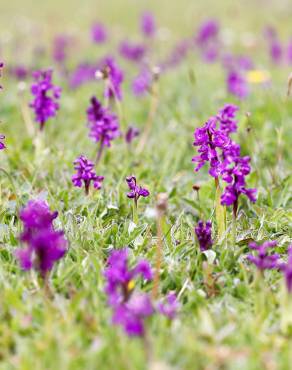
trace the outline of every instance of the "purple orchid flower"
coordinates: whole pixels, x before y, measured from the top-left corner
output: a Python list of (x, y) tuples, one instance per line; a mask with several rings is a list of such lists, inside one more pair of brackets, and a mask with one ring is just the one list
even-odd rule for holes
[(104, 179), (104, 177), (103, 176), (99, 176), (95, 173), (94, 168), (94, 164), (83, 155), (79, 156), (74, 162), (74, 169), (78, 172), (72, 176), (72, 183), (77, 187), (82, 187), (83, 183), (84, 184), (85, 188), (85, 194), (88, 195), (91, 182), (93, 183), (94, 188), (98, 190), (101, 189), (102, 183)]
[(25, 270), (29, 270), (33, 268), (40, 272), (41, 275), (44, 279), (51, 270), (56, 262), (62, 258), (67, 251), (68, 244), (62, 231), (54, 231), (53, 221), (57, 216), (58, 212), (51, 212), (47, 203), (41, 200), (35, 200), (33, 201), (29, 201), (26, 207), (21, 210), (20, 217), (24, 226), (24, 230), (20, 237), (21, 241), (27, 244), (27, 249), (18, 249), (16, 252), (16, 256), (20, 263), (21, 267)]
[(138, 200), (141, 196), (143, 197), (147, 197), (151, 194), (150, 193), (147, 189), (137, 185), (136, 178), (136, 177), (132, 175), (126, 178), (126, 181), (130, 190), (131, 191), (127, 193), (127, 197), (131, 199), (134, 199), (135, 203), (136, 205), (138, 201)]
[(249, 254), (247, 257), (249, 261), (256, 265), (257, 268), (261, 271), (268, 269), (274, 269), (279, 267), (279, 260), (280, 256), (276, 253), (272, 254), (268, 254), (268, 249), (273, 248), (277, 245), (277, 241), (268, 241), (258, 245), (258, 244), (254, 242), (250, 243), (249, 246), (251, 249), (257, 252), (256, 256)]
[(40, 129), (43, 130), (45, 122), (49, 119), (56, 116), (57, 112), (59, 109), (59, 105), (58, 101), (61, 95), (61, 88), (52, 84), (52, 78), (53, 72), (52, 68), (47, 70), (37, 71), (33, 72), (33, 76), (35, 81), (31, 87), (31, 92), (35, 99), (30, 103), (30, 107), (34, 110), (35, 114), (35, 121), (40, 123)]
[(199, 245), (202, 252), (207, 250), (211, 248), (213, 244), (212, 235), (212, 225), (211, 221), (207, 221), (204, 225), (204, 222), (200, 220), (195, 228), (195, 232), (198, 239)]
[(141, 276), (144, 280), (148, 281), (152, 280), (152, 270), (147, 260), (140, 260), (133, 268), (129, 268), (128, 263), (128, 258), (129, 252), (127, 248), (124, 249), (112, 251), (109, 257), (107, 267), (105, 270), (104, 274), (106, 281), (105, 291), (108, 297), (108, 304), (112, 307), (113, 313), (112, 319), (114, 324), (121, 325), (128, 336), (143, 336), (145, 332), (145, 327), (144, 320), (153, 314), (154, 310), (149, 294), (137, 292), (134, 288), (134, 280)]

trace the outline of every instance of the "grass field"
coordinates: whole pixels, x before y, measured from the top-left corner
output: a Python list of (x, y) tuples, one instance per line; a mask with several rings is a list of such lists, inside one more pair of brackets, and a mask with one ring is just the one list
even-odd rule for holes
[[(289, 1), (264, 0), (146, 1), (129, 0), (77, 1), (0, 0), (0, 60), (5, 64), (0, 82), (0, 133), (5, 135), (6, 149), (1, 151), (0, 268), (0, 369), (121, 370), (227, 369), (254, 370), (292, 369), (292, 300), (287, 291), (282, 272), (277, 269), (268, 269), (261, 273), (246, 257), (250, 253), (249, 242), (278, 241), (275, 250), (283, 261), (287, 261), (287, 250), (292, 241), (292, 155), (292, 97), (286, 97), (287, 82), (292, 66), (285, 62), (273, 63), (269, 57), (263, 29), (270, 24), (276, 29), (283, 44), (292, 36), (291, 25), (292, 8)], [(105, 150), (95, 172), (105, 177), (100, 191), (91, 188), (88, 196), (70, 181), (74, 171), (73, 161), (82, 153), (94, 161), (98, 145), (88, 138), (86, 111), (92, 94), (103, 100), (103, 81), (93, 80), (75, 89), (69, 88), (66, 78), (52, 59), (51, 52), (54, 35), (68, 32), (74, 40), (67, 59), (67, 67), (70, 72), (82, 61), (95, 62), (108, 54), (114, 55), (125, 76), (122, 86), (123, 98), (117, 107), (113, 101), (111, 107), (119, 117), (121, 133), (131, 124), (139, 128), (142, 134), (128, 146), (122, 136), (115, 139), (110, 148)], [(180, 64), (163, 72), (155, 84), (157, 95), (133, 96), (130, 84), (139, 71), (139, 66), (120, 57), (117, 51), (119, 42), (127, 38), (139, 42), (143, 40), (139, 28), (139, 17), (144, 10), (150, 10), (155, 16), (158, 29), (156, 37), (148, 42), (150, 65), (157, 66), (180, 39), (193, 38), (204, 20), (215, 17), (220, 24), (223, 49), (231, 53), (250, 56), (254, 64), (253, 69), (269, 76), (264, 83), (249, 83), (250, 94), (243, 100), (227, 93), (224, 69), (219, 60), (208, 64), (195, 49)], [(147, 337), (128, 337), (120, 326), (111, 324), (112, 311), (107, 302), (104, 273), (111, 250), (129, 246), (132, 264), (141, 258), (147, 259), (155, 271), (157, 247), (160, 241), (156, 210), (158, 193), (167, 193), (168, 205), (162, 231), (162, 263), (159, 272), (159, 300), (170, 291), (175, 291), (180, 307), (173, 321), (156, 313), (145, 321)], [(226, 103), (238, 105), (238, 131), (231, 136), (241, 147), (242, 154), (251, 156), (251, 172), (247, 178), (247, 186), (258, 190), (257, 201), (253, 204), (244, 196), (240, 196), (235, 241), (232, 235), (232, 210), (227, 206), (225, 224), (227, 233), (219, 240), (215, 206), (214, 179), (208, 174), (207, 166), (195, 173), (192, 159), (198, 152), (193, 145), (195, 128), (200, 127)], [(51, 294), (47, 295), (37, 271), (23, 271), (15, 256), (23, 226), (18, 214), (30, 199), (43, 199), (59, 214), (54, 223), (56, 229), (64, 230), (69, 245), (68, 252), (53, 268), (49, 280)], [(54, 84), (62, 87), (60, 108), (55, 118), (48, 120), (42, 133), (28, 104), (33, 99), (30, 90), (32, 79), (30, 75), (23, 81), (17, 80), (10, 72), (11, 68), (23, 64), (31, 70), (54, 67)], [(134, 223), (132, 216), (132, 200), (126, 197), (128, 190), (125, 178), (133, 174), (151, 195), (138, 201), (138, 221)], [(199, 219), (212, 221), (213, 246), (208, 252), (201, 253), (194, 229)], [(110, 40), (101, 46), (90, 41), (90, 27), (95, 20), (103, 22), (110, 32)], [(154, 113), (150, 133), (141, 154), (136, 150), (154, 103), (158, 105)], [(135, 289), (151, 293), (154, 284), (137, 281)], [(199, 197), (192, 185), (200, 186)]]

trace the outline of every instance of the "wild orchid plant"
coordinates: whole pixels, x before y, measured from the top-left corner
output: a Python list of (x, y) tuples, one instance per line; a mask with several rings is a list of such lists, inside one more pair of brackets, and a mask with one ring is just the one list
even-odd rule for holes
[(102, 183), (104, 179), (104, 177), (102, 176), (98, 176), (94, 170), (94, 163), (89, 160), (83, 155), (79, 156), (74, 162), (74, 168), (76, 171), (76, 175), (75, 173), (72, 177), (72, 183), (77, 187), (82, 187), (84, 184), (85, 194), (88, 196), (91, 183), (93, 183), (94, 188), (97, 190), (101, 189)]
[(58, 101), (61, 95), (61, 88), (54, 85), (52, 81), (53, 72), (52, 68), (47, 70), (40, 70), (33, 73), (34, 82), (31, 87), (31, 92), (35, 99), (30, 103), (30, 107), (34, 110), (35, 114), (35, 121), (40, 124), (40, 130), (43, 130), (46, 122), (49, 119), (56, 116), (57, 112), (59, 109), (59, 105)]
[[(195, 130), (195, 137), (194, 146), (198, 147), (198, 156), (193, 157), (193, 162), (198, 163), (194, 171), (198, 171), (207, 163), (209, 163), (209, 173), (215, 180), (215, 184), (217, 196), (216, 203), (217, 221), (220, 238), (226, 229), (220, 225), (226, 223), (222, 219), (222, 212), (219, 213), (220, 205), (233, 206), (233, 220), (235, 224), (238, 208), (238, 199), (241, 194), (246, 195), (252, 202), (256, 202), (256, 189), (246, 189), (246, 176), (251, 172), (250, 163), (250, 157), (241, 155), (240, 145), (236, 143), (231, 139), (230, 135), (237, 131), (237, 122), (235, 117), (238, 109), (235, 105), (228, 104), (218, 111), (217, 115), (212, 117), (206, 122), (204, 126)], [(219, 179), (227, 183), (221, 195)]]
[(24, 229), (20, 236), (20, 241), (28, 246), (25, 248), (21, 248), (16, 251), (16, 256), (23, 270), (29, 270), (34, 269), (38, 272), (45, 283), (45, 289), (49, 289), (48, 281), (49, 273), (52, 269), (57, 261), (64, 257), (68, 249), (68, 243), (64, 236), (64, 231), (56, 231), (53, 224), (53, 220), (58, 216), (58, 212), (51, 212), (51, 211), (47, 203), (41, 200), (31, 200), (20, 212), (20, 218), (23, 224)]
[(127, 197), (134, 200), (133, 205), (133, 220), (137, 225), (138, 219), (137, 209), (138, 207), (138, 201), (140, 197), (145, 197), (143, 198), (149, 197), (150, 193), (147, 189), (137, 185), (136, 177), (132, 175), (127, 177), (126, 180), (129, 190), (128, 194), (127, 192)]
[(91, 139), (99, 144), (99, 148), (97, 152), (96, 163), (98, 163), (102, 155), (103, 151), (105, 147), (110, 147), (112, 141), (120, 135), (119, 127), (119, 123), (118, 119), (116, 115), (110, 112), (109, 108), (103, 107), (94, 95), (90, 101), (90, 105), (87, 110), (87, 114), (88, 126), (90, 131), (89, 135)]
[[(146, 331), (145, 324), (145, 320), (156, 312), (156, 303), (152, 301), (151, 297), (148, 293), (144, 293), (137, 290), (137, 279), (141, 277), (146, 284), (152, 281), (153, 275), (149, 262), (142, 258), (134, 267), (129, 267), (129, 248), (124, 248), (119, 250), (113, 250), (109, 256), (104, 274), (106, 281), (105, 290), (108, 299), (108, 303), (111, 307), (113, 312), (112, 319), (113, 323), (121, 326), (127, 335), (134, 336), (145, 337)], [(170, 319), (174, 319), (176, 315), (179, 305), (175, 294), (172, 292), (167, 295), (166, 300), (162, 300), (157, 303), (157, 311), (164, 315)]]
[[(3, 141), (5, 138), (6, 137), (2, 134), (0, 134), (0, 150), (6, 149), (4, 148), (6, 147)], [(1, 71), (4, 66), (4, 63), (2, 62), (0, 62), (0, 78), (1, 76)], [(2, 89), (2, 87), (0, 84), (0, 89)]]

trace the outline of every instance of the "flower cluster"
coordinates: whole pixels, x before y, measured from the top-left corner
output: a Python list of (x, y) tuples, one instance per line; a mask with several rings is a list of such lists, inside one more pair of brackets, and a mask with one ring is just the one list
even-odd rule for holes
[(217, 116), (220, 123), (220, 130), (221, 130), (228, 135), (237, 131), (237, 126), (236, 113), (238, 112), (239, 108), (236, 106), (232, 104), (227, 104), (222, 108), (220, 109)]
[(211, 221), (208, 221), (204, 224), (203, 220), (200, 220), (195, 228), (195, 232), (199, 243), (200, 249), (202, 252), (207, 250), (211, 248), (213, 244), (212, 235), (212, 225)]
[(134, 175), (127, 177), (126, 180), (127, 183), (130, 191), (127, 193), (127, 197), (135, 200), (135, 203), (137, 203), (139, 198), (142, 196), (143, 197), (148, 197), (150, 193), (147, 189), (137, 185), (136, 178)]
[(220, 31), (219, 25), (217, 21), (213, 19), (209, 19), (202, 24), (199, 29), (196, 38), (196, 43), (201, 52), (204, 59), (208, 62), (212, 62), (217, 59), (220, 48), (219, 35), (219, 29)]
[(288, 258), (287, 263), (284, 263), (280, 264), (280, 268), (282, 271), (284, 275), (285, 280), (288, 293), (292, 293), (292, 243), (288, 248)]
[(246, 71), (250, 70), (254, 68), (254, 64), (250, 57), (245, 55), (238, 55), (229, 53), (225, 53), (222, 57), (222, 63), (223, 67), (227, 70), (232, 70), (239, 69), (243, 71)]
[(217, 178), (221, 174), (222, 170), (222, 163), (220, 153), (230, 146), (231, 140), (227, 134), (223, 130), (217, 129), (217, 124), (218, 120), (216, 116), (210, 118), (203, 127), (196, 129), (194, 134), (195, 140), (193, 144), (195, 146), (199, 146), (198, 151), (200, 155), (193, 157), (192, 161), (198, 163), (194, 171), (199, 171), (208, 161), (210, 164), (209, 173), (212, 177)]
[(153, 76), (151, 72), (148, 68), (143, 68), (139, 73), (134, 79), (132, 83), (132, 90), (135, 96), (141, 96), (148, 92), (149, 92), (150, 89), (153, 81)]
[(85, 193), (88, 195), (91, 182), (93, 183), (94, 188), (98, 190), (101, 188), (104, 178), (103, 176), (99, 176), (95, 173), (94, 168), (94, 164), (83, 155), (79, 156), (74, 162), (74, 169), (75, 169), (77, 173), (72, 176), (72, 182), (76, 187), (80, 187), (84, 184), (85, 189)]
[[(126, 248), (112, 251), (108, 259), (106, 268), (104, 274), (106, 281), (105, 291), (108, 298), (108, 303), (111, 307), (113, 311), (112, 322), (117, 325), (121, 325), (127, 335), (132, 336), (144, 336), (145, 332), (145, 319), (155, 313), (155, 307), (148, 293), (137, 291), (136, 286), (136, 281), (139, 277), (143, 278), (145, 282), (151, 281), (153, 277), (152, 271), (150, 265), (147, 260), (143, 259), (138, 262), (134, 267), (130, 268), (128, 260), (129, 258), (129, 250)], [(157, 311), (170, 319), (174, 319), (179, 306), (175, 293), (172, 292), (167, 295), (166, 299), (157, 303)]]
[(125, 136), (125, 140), (127, 144), (131, 144), (132, 141), (140, 134), (140, 130), (137, 128), (133, 126), (129, 126), (126, 132)]
[(237, 128), (237, 123), (235, 116), (238, 109), (235, 105), (228, 104), (218, 111), (217, 115), (210, 118), (202, 128), (197, 128), (194, 135), (195, 137), (194, 146), (198, 146), (199, 155), (193, 158), (193, 162), (198, 163), (194, 171), (199, 171), (208, 161), (210, 165), (209, 174), (213, 177), (217, 179), (220, 175), (227, 184), (221, 198), (221, 204), (229, 206), (233, 204), (237, 206), (238, 198), (241, 194), (245, 194), (252, 202), (256, 202), (256, 189), (246, 189), (245, 177), (250, 173), (251, 169), (249, 163), (251, 159), (247, 156), (241, 157), (240, 146), (230, 139), (230, 133), (236, 132)]
[[(4, 65), (4, 63), (2, 62), (0, 62), (0, 78), (1, 76), (1, 70), (3, 69)], [(0, 89), (2, 89), (2, 87), (0, 84)]]
[(284, 52), (283, 48), (276, 31), (273, 27), (267, 27), (265, 30), (265, 35), (268, 45), (270, 58), (275, 64), (279, 64), (282, 60)]
[(92, 25), (91, 32), (91, 36), (94, 43), (100, 44), (104, 43), (107, 39), (107, 33), (105, 28), (103, 24), (98, 22)]
[(12, 76), (16, 79), (22, 81), (26, 79), (30, 76), (31, 72), (28, 67), (25, 66), (21, 64), (19, 64), (12, 67), (11, 67), (9, 71), (11, 76)]
[(107, 98), (114, 98), (118, 100), (122, 99), (121, 85), (124, 79), (124, 75), (122, 70), (120, 69), (113, 57), (106, 57), (101, 63), (100, 72), (101, 70), (102, 75), (106, 82), (105, 87), (104, 96)]
[(171, 320), (174, 319), (180, 306), (175, 293), (173, 292), (169, 292), (165, 300), (158, 303), (158, 308), (159, 312)]
[(55, 117), (59, 107), (58, 99), (59, 101), (61, 93), (61, 88), (52, 84), (52, 78), (53, 70), (49, 69), (47, 70), (37, 71), (33, 72), (33, 76), (35, 81), (31, 87), (31, 92), (34, 96), (34, 100), (30, 103), (30, 107), (34, 110), (35, 114), (35, 120), (40, 123), (40, 129), (42, 130), (46, 121), (50, 118)]
[(111, 145), (111, 141), (120, 135), (118, 119), (116, 115), (110, 112), (108, 108), (103, 107), (96, 97), (93, 96), (90, 101), (90, 105), (87, 110), (87, 116), (88, 124), (90, 131), (89, 136), (96, 142), (100, 142), (101, 151), (105, 146), (110, 147)]
[(144, 35), (144, 36), (149, 37), (149, 38), (154, 36), (156, 32), (156, 27), (155, 20), (153, 14), (149, 12), (145, 12), (141, 17), (141, 30)]
[(258, 244), (254, 242), (250, 243), (249, 247), (257, 252), (256, 256), (249, 254), (247, 257), (249, 261), (256, 265), (257, 268), (262, 271), (268, 269), (280, 268), (279, 267), (279, 255), (275, 253), (273, 254), (269, 254), (268, 251), (271, 248), (275, 247), (278, 243), (275, 241), (268, 241), (258, 245)]
[(185, 39), (180, 41), (179, 41), (170, 52), (170, 53), (166, 59), (161, 65), (161, 69), (164, 70), (178, 66), (186, 57), (188, 53), (191, 49), (193, 45), (193, 44), (189, 39)]
[(120, 55), (126, 59), (127, 59), (134, 62), (140, 62), (144, 57), (146, 52), (146, 48), (141, 44), (135, 44), (130, 42), (126, 40), (121, 43), (119, 49)]
[(221, 204), (229, 206), (233, 204), (237, 206), (238, 199), (241, 193), (247, 196), (251, 202), (256, 202), (256, 189), (247, 189), (246, 186), (245, 177), (249, 174), (251, 170), (249, 162), (250, 162), (250, 157), (247, 156), (243, 157), (240, 156), (240, 148), (238, 145), (234, 145), (234, 147), (231, 146), (230, 151), (226, 155), (224, 163), (224, 168), (222, 172), (222, 179), (229, 184), (225, 188), (223, 193), (221, 197)]
[(52, 54), (53, 58), (56, 63), (62, 64), (66, 61), (67, 55), (67, 49), (71, 42), (69, 35), (61, 34), (55, 37), (53, 41), (53, 47)]
[(6, 139), (5, 138), (5, 135), (1, 134), (0, 134), (0, 150), (2, 150), (6, 148), (6, 147), (3, 141), (1, 141), (2, 140)]
[[(6, 147), (5, 144), (1, 141), (5, 139), (5, 136), (1, 134), (0, 135), (0, 150), (6, 149), (4, 148)], [(1, 70), (4, 66), (4, 65), (1, 61), (0, 64), (0, 77), (1, 75)], [(0, 90), (2, 88), (1, 84), (0, 86)]]
[(51, 212), (47, 203), (41, 200), (34, 200), (28, 202), (27, 206), (21, 210), (20, 217), (24, 226), (24, 230), (20, 237), (21, 241), (27, 244), (27, 249), (18, 249), (16, 252), (16, 256), (20, 262), (21, 267), (25, 270), (29, 270), (33, 268), (40, 272), (41, 276), (45, 278), (56, 262), (64, 256), (67, 250), (67, 242), (62, 231), (54, 231), (53, 220), (58, 216), (58, 212)]
[(96, 63), (91, 63), (85, 62), (77, 65), (76, 67), (70, 74), (68, 83), (70, 88), (75, 89), (87, 83), (95, 80), (95, 75), (96, 71), (98, 68), (98, 64)]
[(246, 56), (229, 54), (225, 54), (222, 58), (222, 62), (223, 66), (226, 71), (226, 84), (228, 93), (236, 97), (241, 100), (246, 98), (249, 94), (249, 87), (247, 74), (249, 70), (253, 69), (253, 63), (251, 59)]
[(240, 99), (243, 99), (247, 97), (249, 93), (249, 89), (247, 81), (245, 76), (241, 71), (237, 70), (233, 69), (235, 70), (230, 70), (228, 71), (226, 81), (227, 85), (227, 89), (230, 94), (235, 96)]
[(287, 50), (287, 61), (289, 65), (292, 65), (292, 39), (290, 39), (289, 43), (288, 41)]
[(143, 336), (145, 331), (144, 324), (144, 319), (153, 314), (154, 310), (150, 297), (147, 293), (142, 293), (134, 291), (135, 281), (139, 276), (148, 281), (152, 280), (152, 272), (149, 264), (145, 259), (138, 262), (136, 266), (131, 269), (128, 265), (128, 249), (116, 250), (112, 252), (108, 260), (108, 265), (104, 273), (107, 282), (106, 283), (105, 291), (108, 297), (108, 304), (113, 308), (113, 323), (121, 325), (126, 333), (130, 336)]

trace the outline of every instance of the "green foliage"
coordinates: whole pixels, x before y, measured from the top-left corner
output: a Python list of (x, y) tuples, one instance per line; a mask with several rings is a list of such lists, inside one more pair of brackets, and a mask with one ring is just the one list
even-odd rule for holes
[[(292, 361), (292, 331), (283, 332), (281, 320), (284, 285), (280, 271), (266, 271), (258, 286), (255, 268), (246, 261), (249, 241), (278, 240), (277, 252), (284, 257), (292, 237), (292, 217), (291, 134), (292, 102), (284, 98), (289, 70), (285, 65), (277, 69), (268, 63), (260, 49), (255, 55), (274, 76), (268, 89), (255, 84), (248, 99), (241, 104), (226, 94), (222, 69), (217, 66), (205, 65), (195, 55), (174, 72), (161, 76), (159, 83), (159, 105), (150, 137), (143, 152), (139, 157), (135, 155), (135, 141), (130, 151), (121, 137), (107, 152), (96, 171), (105, 177), (102, 191), (94, 191), (86, 198), (81, 190), (72, 186), (73, 160), (82, 153), (93, 159), (97, 148), (88, 138), (85, 112), (90, 96), (94, 93), (101, 97), (101, 86), (94, 82), (71, 92), (58, 76), (64, 89), (58, 118), (48, 122), (43, 135), (30, 136), (23, 121), (16, 81), (6, 75), (1, 82), (5, 87), (0, 96), (1, 133), (6, 135), (7, 150), (1, 153), (1, 166), (7, 172), (0, 172), (1, 199), (0, 220), (0, 370), (62, 369), (69, 370), (114, 369), (118, 370), (209, 369), (290, 369)], [(79, 33), (84, 45), (72, 58), (72, 65), (87, 57), (94, 60), (106, 51), (97, 47), (88, 48), (88, 28), (93, 16), (103, 15), (105, 23), (123, 22), (124, 36), (137, 27), (136, 17), (146, 4), (153, 6), (159, 22), (171, 28), (177, 38), (191, 32), (202, 19), (199, 14), (221, 15), (226, 27), (234, 26), (234, 31), (258, 33), (259, 12), (255, 1), (244, 1), (240, 7), (233, 1), (164, 1), (139, 4), (130, 0), (100, 2), (100, 12), (94, 1), (78, 2), (78, 15), (70, 20), (71, 1), (32, 2), (33, 7), (24, 7), (32, 1), (25, 0), (23, 4), (24, 22), (36, 22), (39, 15), (41, 26), (46, 24), (50, 40), (57, 30), (64, 31), (64, 24)], [(231, 100), (240, 105), (239, 141), (245, 154), (251, 155), (253, 172), (248, 178), (248, 185), (259, 189), (258, 201), (254, 206), (241, 197), (239, 207), (236, 244), (232, 244), (231, 209), (226, 210), (227, 231), (223, 241), (216, 240), (213, 253), (200, 253), (193, 230), (199, 218), (212, 219), (217, 236), (214, 183), (204, 171), (194, 174), (191, 159), (196, 153), (192, 143), (194, 129), (200, 125), (224, 103)], [(138, 339), (127, 339), (119, 328), (111, 325), (111, 313), (105, 298), (103, 272), (110, 250), (128, 245), (133, 259), (143, 256), (154, 264), (156, 241), (155, 198), (159, 192), (168, 192), (169, 202), (164, 231), (160, 294), (175, 290), (181, 303), (181, 311), (171, 324), (162, 315), (151, 318), (148, 323), (148, 345)], [(59, 215), (56, 226), (64, 230), (70, 245), (69, 252), (53, 271), (51, 278), (53, 299), (49, 300), (44, 294), (41, 283), (35, 274), (21, 271), (14, 257), (21, 228), (18, 212), (29, 198), (43, 197)], [(131, 65), (123, 64), (128, 78), (124, 91), (123, 110), (125, 117), (124, 125), (133, 122), (143, 130), (150, 104), (149, 97), (135, 99), (130, 92), (130, 81), (137, 71)], [(131, 203), (126, 197), (127, 188), (125, 177), (132, 174), (151, 191), (151, 197), (139, 201), (137, 225), (133, 225)], [(19, 0), (7, 3), (7, 13), (1, 14), (1, 40), (11, 33), (5, 26), (12, 15), (18, 10)], [(270, 14), (282, 14), (279, 31), (285, 33), (292, 21), (276, 7), (276, 2), (270, 5)], [(23, 58), (29, 59), (31, 49), (40, 39), (34, 34), (32, 41), (27, 36)], [(158, 56), (171, 44), (171, 40), (166, 40), (165, 45), (156, 47)], [(23, 97), (26, 104), (30, 101), (28, 85)], [(199, 198), (192, 188), (194, 184), (200, 185)], [(46, 59), (38, 64), (46, 66), (52, 63)], [(17, 63), (13, 55), (5, 63)], [(238, 15), (226, 18), (227, 10)], [(88, 10), (90, 5), (96, 11), (94, 15)], [(224, 221), (223, 209), (219, 220)], [(120, 33), (117, 27), (112, 34)]]

